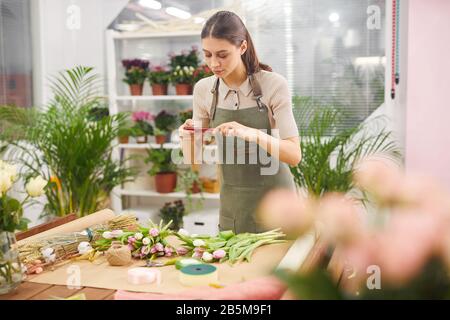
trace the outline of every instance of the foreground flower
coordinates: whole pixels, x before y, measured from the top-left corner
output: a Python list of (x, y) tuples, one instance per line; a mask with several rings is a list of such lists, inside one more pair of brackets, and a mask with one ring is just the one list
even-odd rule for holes
[(142, 239), (142, 241), (143, 245), (147, 245), (151, 243), (149, 242), (151, 242), (149, 238), (146, 237)]
[(186, 255), (189, 251), (188, 249), (184, 247), (181, 247), (177, 249), (176, 250), (177, 255), (181, 256)]
[(156, 243), (155, 246), (154, 246), (157, 251), (162, 252), (164, 251), (164, 246), (160, 243)]
[(136, 233), (134, 236), (135, 239), (137, 240), (141, 240), (143, 238), (143, 234), (141, 233)]
[(36, 178), (32, 178), (28, 183), (26, 186), (26, 190), (28, 194), (32, 197), (36, 197), (40, 196), (44, 193), (44, 189), (45, 187), (48, 183), (49, 182), (41, 177), (43, 176), (37, 176)]
[(114, 230), (111, 232), (111, 236), (115, 238), (121, 237), (123, 235), (123, 231), (121, 230)]

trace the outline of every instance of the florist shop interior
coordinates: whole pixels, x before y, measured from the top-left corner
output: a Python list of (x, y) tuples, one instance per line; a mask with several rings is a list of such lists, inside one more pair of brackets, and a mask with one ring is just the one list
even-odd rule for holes
[(450, 64), (445, 54), (449, 49), (450, 13), (449, 0), (263, 0), (0, 0), (0, 299), (80, 299), (155, 300), (162, 299), (269, 300), (324, 299), (441, 299), (450, 297), (450, 197), (448, 99)]

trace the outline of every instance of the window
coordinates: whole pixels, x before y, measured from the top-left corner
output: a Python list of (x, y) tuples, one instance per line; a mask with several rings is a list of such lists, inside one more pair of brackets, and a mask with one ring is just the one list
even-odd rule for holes
[(32, 63), (31, 40), (30, 17), (30, 0), (2, 0), (0, 3), (0, 105), (15, 105), (21, 107), (30, 107), (32, 104)]

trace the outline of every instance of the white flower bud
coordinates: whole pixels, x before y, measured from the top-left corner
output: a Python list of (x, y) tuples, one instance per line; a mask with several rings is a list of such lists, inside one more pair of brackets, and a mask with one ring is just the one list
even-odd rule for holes
[(134, 236), (136, 240), (141, 240), (143, 238), (143, 234), (138, 232), (137, 234), (136, 232)]
[(200, 239), (197, 239), (193, 241), (193, 245), (196, 247), (205, 246), (205, 242), (204, 241)]
[(26, 190), (28, 194), (32, 197), (36, 197), (40, 196), (44, 193), (44, 189), (45, 187), (48, 183), (48, 181), (44, 179), (40, 176), (36, 176), (38, 177), (31, 179), (27, 185), (26, 186)]

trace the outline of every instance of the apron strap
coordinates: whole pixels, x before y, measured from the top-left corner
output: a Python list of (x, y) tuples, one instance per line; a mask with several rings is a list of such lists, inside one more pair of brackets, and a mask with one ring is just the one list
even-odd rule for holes
[(212, 103), (211, 106), (210, 110), (210, 114), (209, 118), (211, 123), (215, 118), (215, 116), (218, 100), (218, 93), (219, 83), (220, 79), (218, 77), (211, 91), (211, 92), (213, 95)]

